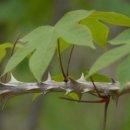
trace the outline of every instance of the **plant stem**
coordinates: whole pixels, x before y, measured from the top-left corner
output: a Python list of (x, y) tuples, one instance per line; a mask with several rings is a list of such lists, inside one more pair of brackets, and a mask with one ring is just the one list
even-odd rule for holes
[(71, 49), (71, 50), (68, 62), (67, 69), (67, 73), (66, 74), (68, 78), (69, 75), (69, 68), (72, 55), (74, 48), (74, 44)]
[(64, 71), (61, 57), (60, 44), (60, 40), (58, 38), (57, 46), (59, 59), (60, 66), (64, 79), (65, 83), (66, 81), (67, 83), (68, 79)]
[(108, 101), (106, 102), (105, 102), (104, 115), (103, 128), (103, 130), (106, 130), (107, 117), (107, 113), (108, 107), (110, 101), (110, 97), (108, 97)]
[(101, 97), (100, 93), (97, 88), (91, 75), (90, 79), (93, 85), (96, 92), (97, 92), (98, 96), (102, 98), (102, 95)]

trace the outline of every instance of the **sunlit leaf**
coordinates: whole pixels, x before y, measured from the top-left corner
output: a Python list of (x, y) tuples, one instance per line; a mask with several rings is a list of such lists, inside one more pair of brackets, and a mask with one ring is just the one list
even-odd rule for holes
[(114, 24), (122, 26), (130, 26), (130, 18), (128, 16), (121, 14), (113, 12), (106, 12), (96, 11), (92, 13), (91, 17), (98, 18), (96, 19), (101, 20), (107, 22), (111, 24)]
[(60, 49), (61, 53), (67, 48), (71, 45), (63, 39), (61, 38), (59, 39), (60, 41)]
[(114, 24), (122, 26), (130, 26), (130, 18), (124, 15), (118, 13), (110, 12), (92, 11), (94, 12), (86, 18), (81, 21), (81, 23), (85, 25), (91, 30), (93, 37), (93, 38), (95, 42), (103, 47), (105, 47), (107, 42), (109, 32), (109, 28), (106, 26), (104, 22), (107, 22), (111, 24)]
[(89, 16), (93, 11), (78, 10), (76, 11), (72, 11), (68, 13), (55, 25), (55, 29), (58, 36), (59, 37), (63, 38), (66, 41), (72, 44), (78, 45), (87, 46), (94, 48), (94, 46), (92, 40), (92, 36), (90, 31), (86, 26), (79, 24), (80, 20), (81, 20)]
[(95, 42), (103, 47), (107, 46), (106, 45), (107, 39), (108, 37), (109, 29), (106, 25), (99, 21), (98, 20), (97, 18), (94, 18), (90, 16), (89, 17), (81, 22), (81, 23), (87, 25), (85, 26), (89, 26), (87, 27), (91, 30), (93, 37), (93, 38)]
[[(65, 14), (63, 18), (59, 20), (59, 21), (55, 26), (57, 32), (59, 36), (63, 38), (68, 42), (78, 45), (82, 45), (87, 46), (94, 47), (92, 42), (92, 38), (90, 30), (86, 27), (82, 25), (79, 24), (79, 22), (83, 19), (87, 17), (94, 12), (92, 11), (81, 10), (77, 10), (75, 11), (70, 11), (69, 13)], [(87, 40), (87, 41), (84, 40), (88, 39)]]
[(2, 61), (6, 54), (6, 52), (5, 48), (0, 47), (0, 63)]
[[(30, 54), (29, 65), (30, 69), (32, 73), (39, 83), (41, 81), (42, 77), (48, 66), (55, 52), (58, 39), (62, 44), (61, 48), (62, 52), (66, 47), (67, 49), (68, 44), (72, 44), (89, 47), (94, 48), (93, 41), (94, 41), (103, 46), (105, 46), (107, 40), (109, 28), (101, 22), (101, 21), (123, 26), (130, 26), (130, 18), (124, 15), (116, 13), (110, 12), (91, 11), (81, 10), (77, 10), (75, 11), (71, 11), (63, 16), (56, 24), (54, 27), (50, 26), (43, 26), (39, 27), (21, 39), (20, 41), (24, 43), (24, 46), (15, 53), (9, 61), (6, 67), (4, 74), (11, 71), (13, 69), (26, 57)], [(128, 53), (128, 48), (130, 47), (122, 46), (123, 52), (121, 51), (120, 47), (110, 51), (109, 52), (104, 54), (96, 63), (98, 65), (94, 65), (90, 71), (89, 75), (93, 74), (97, 71), (109, 65), (122, 57)], [(82, 21), (84, 21), (86, 25), (82, 25)]]
[[(13, 44), (11, 43), (4, 43), (0, 45), (0, 62), (3, 60), (6, 55), (7, 51), (7, 49), (10, 49), (8, 48), (12, 49), (13, 48)], [(21, 48), (22, 46), (23, 45), (17, 44), (15, 48), (15, 50), (17, 50)]]
[(59, 20), (55, 26), (59, 26), (57, 27), (60, 28), (67, 26), (71, 24), (73, 24), (77, 23), (78, 24), (80, 20), (81, 20), (87, 17), (93, 13), (93, 11), (81, 10), (73, 10), (75, 11), (71, 11), (67, 13)]
[(0, 45), (0, 63), (2, 61), (5, 56), (7, 51), (5, 50), (8, 48), (12, 48), (13, 44), (9, 43), (4, 43)]
[(90, 30), (86, 27), (82, 25), (76, 24), (74, 25), (70, 25), (67, 27), (62, 28), (57, 30), (57, 35), (60, 35), (58, 36), (63, 38), (68, 42), (72, 44), (83, 46), (88, 46), (92, 48), (94, 48), (93, 42), (92, 40), (92, 36)]

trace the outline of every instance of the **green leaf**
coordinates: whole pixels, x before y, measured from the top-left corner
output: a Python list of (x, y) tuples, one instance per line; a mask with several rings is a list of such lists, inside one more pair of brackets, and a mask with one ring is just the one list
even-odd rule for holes
[[(94, 81), (97, 82), (111, 82), (111, 79), (105, 75), (98, 73), (94, 73), (96, 74), (91, 75)], [(88, 77), (89, 70), (85, 71), (87, 72), (84, 72), (85, 79), (88, 81), (91, 81), (90, 77)]]
[(31, 72), (33, 73), (36, 79), (40, 82), (41, 80), (42, 75), (45, 71), (55, 51), (56, 45), (56, 39), (55, 39), (53, 34), (54, 28), (50, 26), (43, 26), (36, 29), (30, 33), (22, 39), (21, 38), (21, 42), (22, 42), (26, 43), (23, 48), (18, 50), (11, 58), (9, 61), (5, 70), (5, 74), (6, 73), (10, 71), (15, 67), (28, 55), (33, 52), (32, 56), (31, 56), (29, 64)]
[(77, 23), (77, 24), (83, 19), (87, 17), (93, 13), (93, 11), (81, 10), (73, 10), (75, 11), (71, 11), (67, 13), (59, 20), (55, 26), (58, 26), (58, 28), (62, 28), (63, 27), (64, 29), (65, 26), (69, 26), (68, 25)]
[(111, 79), (107, 77), (108, 76), (101, 74), (97, 73), (93, 75), (92, 76), (95, 82), (111, 82)]
[(109, 28), (103, 23), (106, 22), (107, 22), (111, 24), (114, 24), (122, 26), (130, 26), (130, 18), (124, 15), (117, 13), (111, 12), (107, 12), (93, 11), (93, 13), (86, 18), (82, 20), (81, 21), (80, 23), (87, 26), (91, 31), (93, 36), (93, 38), (95, 42), (103, 47), (107, 46), (106, 45), (109, 32)]
[[(79, 10), (77, 11), (72, 11), (66, 14), (54, 27), (50, 26), (42, 26), (34, 30), (26, 36), (20, 40), (20, 41), (24, 43), (24, 46), (20, 49), (12, 56), (7, 65), (5, 70), (4, 74), (10, 71), (16, 67), (22, 60), (30, 54), (32, 53), (32, 54), (29, 61), (29, 65), (30, 69), (34, 76), (37, 80), (39, 82), (41, 81), (43, 73), (44, 73), (48, 66), (54, 54), (57, 44), (57, 40), (59, 39), (63, 39), (68, 43), (72, 44), (88, 46), (94, 48), (94, 46), (92, 42), (92, 38), (90, 30), (85, 26), (84, 25), (80, 25), (79, 22), (80, 20), (89, 16), (92, 12), (93, 11), (89, 11)], [(64, 46), (61, 48), (63, 49), (66, 47)], [(59, 41), (62, 43), (63, 43), (63, 41)]]
[(61, 53), (67, 48), (70, 46), (70, 43), (66, 42), (64, 39), (60, 38), (59, 37), (60, 45), (60, 49)]
[(87, 27), (91, 30), (93, 37), (93, 38), (95, 42), (103, 47), (107, 46), (106, 45), (107, 40), (109, 31), (109, 29), (106, 25), (99, 21), (97, 20), (99, 19), (94, 18), (90, 16), (84, 20), (83, 19), (81, 23), (87, 26), (89, 26)]
[(109, 42), (113, 45), (126, 44), (126, 43), (130, 44), (130, 29), (128, 29), (122, 32), (117, 36), (111, 40)]
[(53, 74), (52, 79), (56, 81), (61, 81), (59, 82), (64, 81), (63, 75), (61, 73), (59, 74), (54, 75)]
[[(7, 52), (7, 50), (5, 50), (13, 47), (13, 44), (11, 43), (4, 43), (0, 45), (0, 62), (3, 60)], [(20, 48), (22, 46), (19, 44), (16, 45), (16, 50)]]
[(11, 48), (12, 46), (12, 44), (10, 43), (4, 43), (0, 45), (0, 63), (2, 61), (6, 54), (6, 50), (7, 48)]
[(76, 24), (74, 25), (69, 25), (67, 28), (66, 25), (63, 29), (59, 29), (58, 27), (58, 31), (56, 28), (57, 34), (58, 36), (63, 38), (64, 39), (68, 42), (72, 44), (83, 46), (88, 46), (92, 48), (94, 48), (93, 42), (92, 41), (92, 37), (91, 33), (88, 28), (82, 25)]
[(69, 95), (72, 99), (77, 100), (79, 100), (81, 95), (77, 94), (79, 93), (72, 92), (70, 93), (69, 94)]
[[(63, 45), (66, 41), (66, 43), (84, 46), (94, 48), (93, 42), (92, 42), (94, 37), (95, 42), (102, 44), (100, 45), (105, 46), (106, 41), (108, 36), (108, 28), (102, 23), (99, 21), (104, 21), (110, 23), (123, 26), (130, 26), (130, 18), (124, 15), (111, 12), (85, 11), (87, 10), (78, 10), (74, 11), (71, 11), (63, 16), (57, 23), (54, 27), (50, 26), (42, 26), (36, 29), (30, 33), (22, 39), (21, 40), (24, 44), (24, 46), (15, 53), (9, 61), (6, 67), (4, 74), (10, 71), (23, 61), (24, 58), (31, 54), (29, 62), (29, 66), (31, 71), (36, 79), (40, 82), (43, 74), (47, 68), (55, 52), (57, 40), (60, 39), (60, 42), (63, 43), (62, 50), (64, 50), (68, 45)], [(111, 60), (106, 62), (100, 66), (96, 67), (98, 68), (92, 71), (92, 72), (100, 69), (108, 65), (116, 60), (120, 57), (122, 57), (120, 53), (119, 56), (113, 56)], [(85, 19), (85, 25), (81, 24), (83, 19), (83, 22)], [(4, 58), (4, 51), (2, 50), (3, 51), (3, 55), (1, 55), (1, 60), (3, 56)], [(123, 52), (122, 55), (126, 55), (126, 52)]]
[(122, 26), (128, 26), (129, 28), (130, 24), (130, 18), (127, 16), (122, 14), (111, 12), (106, 12), (96, 11), (92, 13), (91, 17), (98, 18), (96, 19), (101, 20), (107, 22), (111, 24), (114, 24)]
[(8, 72), (9, 72), (19, 64), (27, 55), (31, 53), (34, 49), (31, 45), (30, 47), (30, 44), (26, 44), (28, 45), (25, 45), (14, 54), (10, 59), (6, 67), (4, 74)]
[(97, 60), (91, 68), (89, 72), (88, 77), (94, 74), (100, 70), (110, 65), (121, 58), (130, 53), (129, 49), (130, 51), (130, 45), (125, 45), (123, 46), (122, 46), (112, 49), (109, 51), (108, 51), (98, 58)]
[(126, 84), (127, 83), (130, 81), (130, 55), (120, 64), (119, 65), (117, 71), (117, 77), (121, 84), (121, 88), (123, 88)]
[(79, 24), (80, 21), (85, 18), (89, 16), (93, 11), (77, 10), (79, 11), (72, 11), (66, 14), (55, 26), (55, 30), (57, 34), (58, 37), (62, 38), (69, 43), (77, 45), (86, 46), (88, 46), (92, 48), (95, 48), (92, 41), (92, 35), (90, 31), (86, 26)]
[[(105, 75), (97, 73), (93, 74), (95, 75), (92, 75), (93, 80), (96, 82), (111, 82), (111, 79), (109, 78)], [(89, 79), (87, 74), (85, 77), (87, 80), (87, 81), (91, 81), (90, 78)]]
[(6, 54), (6, 52), (5, 48), (4, 48), (0, 46), (0, 63), (2, 61)]

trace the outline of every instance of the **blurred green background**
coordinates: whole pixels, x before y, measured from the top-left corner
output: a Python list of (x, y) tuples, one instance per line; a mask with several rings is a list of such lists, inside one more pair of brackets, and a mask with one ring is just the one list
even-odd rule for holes
[[(6, 105), (4, 110), (0, 114), (0, 130), (99, 130), (102, 128), (103, 118), (103, 114), (104, 104), (81, 104), (65, 101), (58, 98), (64, 94), (62, 93), (52, 93), (45, 96), (39, 96), (36, 101), (32, 101), (33, 94), (25, 95), (12, 98)], [(125, 14), (130, 16), (130, 0), (0, 0), (0, 43), (13, 42), (19, 32), (23, 36), (32, 30), (39, 26), (46, 24), (54, 25), (63, 15), (66, 12), (71, 10), (80, 9), (108, 11), (113, 11)], [(109, 108), (108, 115), (107, 130), (116, 130), (114, 129), (123, 130), (130, 130), (130, 102), (129, 104), (130, 96), (128, 95), (121, 97), (117, 108), (114, 101), (111, 102)], [(96, 52), (88, 48), (76, 47), (74, 51), (73, 56), (71, 63), (70, 70), (72, 77), (79, 77), (82, 71), (84, 71), (92, 65), (95, 60), (103, 51), (98, 47)], [(25, 59), (21, 64), (14, 72), (20, 80), (25, 81), (33, 81), (33, 78), (25, 65), (28, 61)], [(59, 74), (60, 70), (56, 56), (50, 65), (49, 70), (54, 74)], [(102, 71), (110, 77), (114, 77), (116, 65), (113, 65)], [(123, 28), (119, 27), (111, 26), (111, 32), (110, 37), (116, 35)], [(63, 62), (65, 68), (68, 55), (68, 50), (64, 52), (63, 57), (64, 61)], [(88, 95), (84, 98), (93, 98)]]

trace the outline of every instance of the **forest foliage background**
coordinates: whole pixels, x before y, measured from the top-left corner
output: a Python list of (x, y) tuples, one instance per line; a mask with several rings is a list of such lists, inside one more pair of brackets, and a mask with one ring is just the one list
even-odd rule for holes
[[(0, 130), (15, 130), (13, 129), (22, 130), (62, 130), (79, 130), (90, 129), (92, 130), (101, 128), (103, 120), (103, 105), (99, 104), (80, 104), (72, 102), (68, 102), (57, 98), (64, 94), (62, 93), (58, 94), (54, 93), (44, 96), (40, 96), (36, 101), (32, 101), (33, 94), (25, 95), (12, 98), (6, 105), (4, 110), (0, 114)], [(13, 42), (19, 32), (23, 36), (32, 30), (39, 26), (46, 24), (54, 25), (63, 15), (65, 13), (71, 10), (79, 9), (107, 11), (112, 11), (130, 16), (130, 0), (0, 0), (0, 43)], [(126, 95), (121, 98), (117, 109), (115, 103), (116, 102), (111, 102), (108, 114), (108, 129), (115, 130), (115, 129), (122, 130), (129, 130), (130, 124), (129, 125), (130, 117), (130, 111), (129, 113), (130, 106), (129, 99), (130, 101), (130, 96)], [(99, 55), (104, 52), (99, 47), (96, 52), (90, 49), (85, 49), (81, 47), (75, 48), (70, 68), (70, 73), (73, 77), (78, 78), (81, 74), (81, 72), (91, 66), (95, 60)], [(32, 81), (33, 79), (27, 67), (23, 65), (29, 61), (25, 60), (20, 67), (13, 71), (18, 75), (20, 80), (25, 81)], [(53, 74), (60, 73), (60, 69), (56, 58), (49, 67)], [(113, 65), (102, 71), (111, 77), (115, 78), (115, 71), (116, 65)], [(123, 28), (115, 26), (111, 26), (111, 33), (109, 37), (112, 37), (119, 33)], [(63, 55), (63, 63), (65, 67), (68, 56), (67, 50)], [(0, 71), (2, 72), (3, 67)], [(88, 95), (85, 96), (88, 97)]]

